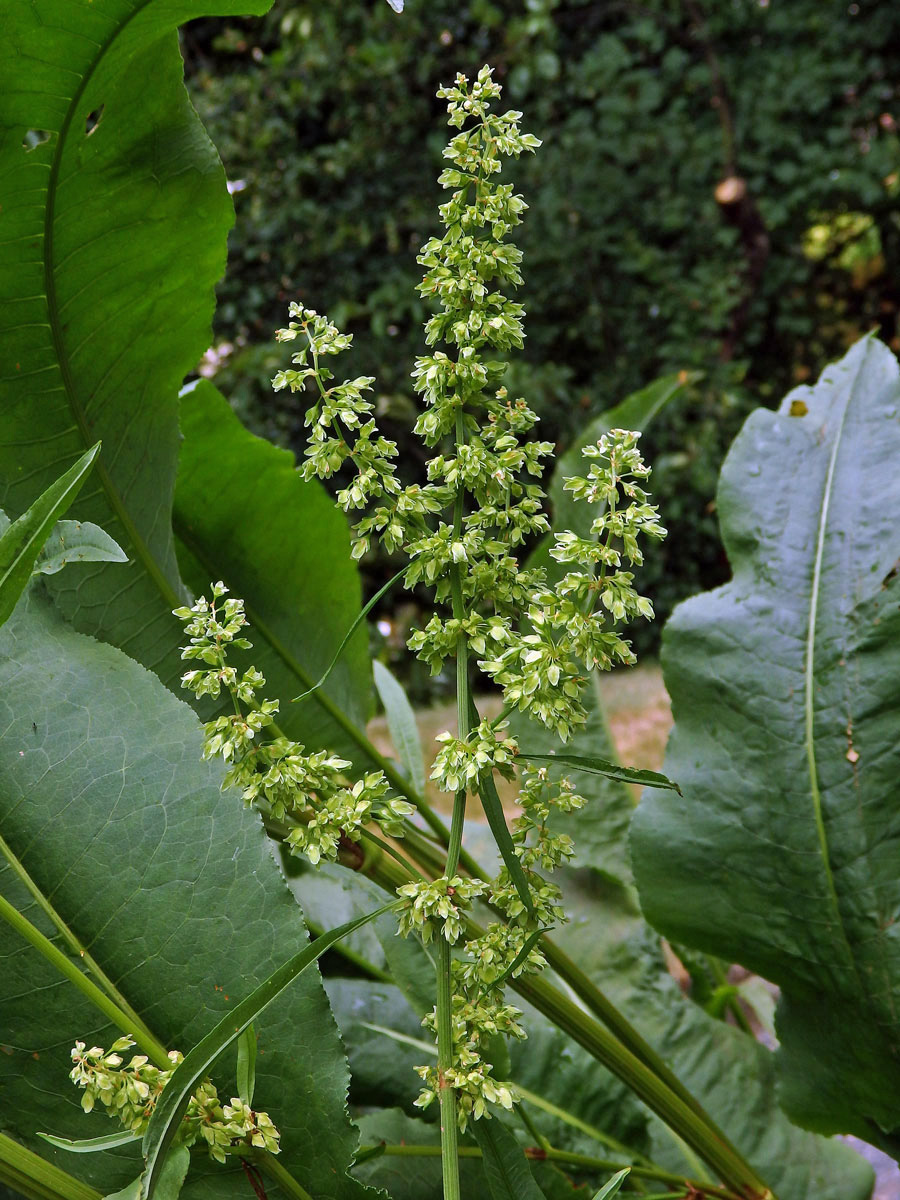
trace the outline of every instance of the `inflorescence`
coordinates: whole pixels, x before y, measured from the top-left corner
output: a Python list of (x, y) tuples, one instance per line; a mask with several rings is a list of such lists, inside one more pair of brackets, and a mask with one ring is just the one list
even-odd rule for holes
[[(70, 1073), (71, 1080), (83, 1089), (82, 1109), (90, 1113), (98, 1102), (129, 1131), (137, 1136), (145, 1133), (156, 1102), (183, 1057), (178, 1051), (170, 1051), (168, 1056), (172, 1065), (168, 1070), (155, 1067), (145, 1055), (134, 1055), (126, 1066), (122, 1054), (136, 1044), (128, 1035), (113, 1043), (108, 1052), (96, 1046), (89, 1049), (79, 1040), (71, 1052), (74, 1067)], [(221, 1103), (216, 1089), (209, 1080), (204, 1080), (192, 1095), (177, 1134), (178, 1145), (190, 1146), (199, 1141), (205, 1144), (211, 1157), (224, 1163), (228, 1153), (238, 1147), (254, 1147), (278, 1154), (280, 1134), (267, 1113), (255, 1111), (236, 1096), (227, 1104)]]
[[(565, 482), (574, 499), (598, 506), (589, 536), (557, 533), (549, 553), (569, 569), (553, 587), (544, 568), (519, 564), (524, 546), (550, 530), (538, 481), (553, 445), (530, 437), (538, 418), (522, 399), (510, 397), (502, 383), (506, 365), (499, 356), (523, 345), (523, 308), (501, 292), (520, 283), (521, 251), (504, 241), (528, 207), (510, 184), (498, 182), (502, 158), (536, 150), (539, 140), (519, 131), (520, 112), (492, 113), (490, 107), (501, 91), (486, 66), (471, 85), (464, 75), (442, 91), (455, 133), (444, 154), (449, 163), (438, 181), (452, 194), (439, 210), (445, 234), (428, 240), (417, 259), (426, 271), (418, 291), (439, 304), (425, 328), (428, 346), (446, 345), (418, 359), (412, 377), (424, 403), (414, 430), (433, 451), (425, 483), (403, 485), (396, 472), (397, 447), (376, 428), (369, 376), (337, 383), (325, 362), (352, 344), (327, 318), (295, 303), (278, 340), (300, 343), (289, 368), (276, 374), (273, 387), (314, 393), (305, 421), (311, 432), (301, 471), (305, 479), (351, 475), (336, 497), (345, 513), (358, 513), (353, 553), (361, 558), (377, 537), (387, 552), (406, 555), (405, 586), (431, 588), (436, 612), (409, 640), (409, 648), (437, 674), (449, 658), (469, 659), (504, 695), (502, 719), (477, 721), (466, 737), (444, 732), (431, 777), (448, 793), (477, 790), (496, 774), (519, 781), (519, 814), (512, 826), (513, 847), (531, 898), (528, 906), (506, 867), (490, 883), (455, 873), (401, 886), (400, 934), (444, 939), (457, 949), (452, 964), (452, 1068), (422, 1067), (421, 1107), (434, 1100), (442, 1086), (456, 1089), (460, 1126), (487, 1114), (487, 1104), (513, 1106), (515, 1087), (493, 1076), (491, 1044), (498, 1035), (524, 1037), (519, 1010), (505, 1000), (508, 980), (547, 965), (537, 946), (537, 933), (565, 919), (559, 888), (541, 875), (570, 859), (574, 846), (567, 835), (551, 831), (550, 816), (585, 804), (570, 780), (517, 760), (519, 746), (505, 719), (516, 710), (566, 740), (587, 720), (581, 694), (590, 672), (636, 661), (620, 626), (636, 617), (653, 618), (651, 603), (635, 591), (633, 569), (642, 563), (640, 539), (666, 536), (643, 485), (649, 473), (637, 449), (638, 434), (615, 429), (585, 450), (587, 474)], [(380, 770), (358, 775), (349, 761), (321, 750), (312, 752), (282, 735), (275, 724), (278, 702), (259, 698), (265, 680), (253, 666), (240, 673), (227, 659), (232, 648), (249, 649), (243, 603), (216, 582), (210, 597), (178, 611), (190, 641), (182, 657), (195, 663), (181, 683), (198, 697), (227, 698), (230, 710), (205, 724), (205, 758), (223, 758), (228, 768), (223, 786), (234, 786), (283, 831), (288, 848), (315, 863), (332, 859), (374, 823), (391, 838), (401, 838), (414, 806), (394, 794)], [(109, 1054), (77, 1046), (75, 1078), (86, 1087), (85, 1107), (97, 1098), (137, 1130), (168, 1077), (139, 1056), (122, 1072), (121, 1041)], [(213, 1106), (218, 1124), (198, 1127), (217, 1157), (226, 1134), (271, 1149), (279, 1136), (265, 1116), (222, 1105), (205, 1084), (191, 1104)], [(467, 913), (475, 901), (488, 904), (497, 916), (479, 937), (467, 937)], [(434, 1011), (423, 1023), (435, 1029)]]

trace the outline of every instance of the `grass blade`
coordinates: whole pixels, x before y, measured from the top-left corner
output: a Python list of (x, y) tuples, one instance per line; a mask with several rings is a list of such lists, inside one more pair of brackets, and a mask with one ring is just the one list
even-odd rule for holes
[(222, 1052), (250, 1026), (262, 1010), (284, 990), (304, 969), (312, 964), (334, 943), (396, 906), (398, 902), (394, 902), (325, 933), (290, 959), (230, 1012), (188, 1053), (167, 1084), (154, 1109), (142, 1144), (147, 1167), (142, 1178), (142, 1200), (150, 1200), (159, 1183), (169, 1149), (194, 1090)]
[(661, 773), (648, 770), (625, 767), (597, 756), (581, 756), (562, 754), (535, 754), (520, 750), (517, 756), (525, 761), (553, 765), (560, 765), (575, 770), (606, 777), (613, 780), (645, 786), (673, 790), (681, 794), (679, 785)]

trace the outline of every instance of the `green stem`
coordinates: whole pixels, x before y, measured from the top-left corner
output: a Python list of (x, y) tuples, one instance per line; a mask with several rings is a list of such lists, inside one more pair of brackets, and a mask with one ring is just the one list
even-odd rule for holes
[[(523, 1148), (526, 1157), (533, 1161), (549, 1161), (593, 1171), (620, 1171), (624, 1164), (620, 1161), (609, 1160), (558, 1149), (536, 1146)], [(656, 1168), (634, 1165), (630, 1168), (632, 1176), (657, 1180), (679, 1188), (679, 1195), (687, 1192), (719, 1200), (730, 1200), (730, 1192), (715, 1186), (698, 1184), (675, 1173)], [(436, 1157), (442, 1153), (440, 1145), (384, 1144), (359, 1147), (361, 1157), (376, 1151), (388, 1156), (403, 1157)], [(459, 1147), (457, 1153), (459, 1158), (479, 1159), (483, 1155), (479, 1147), (465, 1145)]]
[(149, 1041), (156, 1042), (149, 1028), (69, 927), (32, 878), (6, 841), (0, 835), (0, 849), (14, 871), (42, 910), (55, 926), (64, 940), (99, 982), (109, 996), (130, 1019), (136, 1029), (140, 1029)]
[(0, 1182), (30, 1200), (102, 1200), (102, 1193), (70, 1175), (64, 1170), (23, 1146), (7, 1135), (0, 1133)]
[[(441, 1138), (444, 1200), (461, 1200), (457, 1156), (458, 1138), (456, 1093), (446, 1080), (446, 1073), (453, 1067), (451, 949), (446, 939), (440, 936), (437, 972), (436, 1016), (437, 1022), (439, 1096), (441, 1117)], [(460, 632), (456, 648), (457, 701), (457, 736), (462, 741), (468, 736), (470, 703), (467, 638)], [(464, 787), (456, 793), (448, 841), (444, 875), (449, 879), (456, 874), (460, 859), (467, 795)], [(462, 588), (461, 566), (455, 562), (450, 567), (452, 609), (455, 620), (464, 621), (466, 614)], [(461, 539), (464, 508), (464, 489), (461, 483), (456, 492), (453, 521), (453, 540), (457, 543)], [(462, 408), (457, 411), (456, 428), (457, 447), (463, 443), (465, 436)]]
[(436, 971), (437, 989), (436, 1001), (441, 1147), (437, 1148), (442, 1157), (443, 1187), (443, 1200), (461, 1200), (458, 1166), (458, 1137), (456, 1097), (454, 1089), (445, 1082), (444, 1073), (452, 1064), (453, 1056), (452, 1033), (451, 946), (440, 933)]
[(736, 1196), (772, 1199), (772, 1193), (705, 1114), (701, 1115), (677, 1092), (607, 1030), (589, 1017), (584, 1010), (539, 977), (521, 977), (512, 984), (519, 993), (618, 1077), (672, 1129), (693, 1148)]
[(142, 1022), (136, 1024), (131, 1017), (86, 975), (55, 945), (0, 894), (0, 917), (43, 955), (46, 960), (71, 982), (114, 1024), (123, 1032), (132, 1036), (137, 1046), (160, 1066), (167, 1069), (172, 1066), (165, 1049), (160, 1042), (145, 1030)]
[(279, 1185), (285, 1195), (293, 1200), (313, 1200), (313, 1198), (279, 1161), (274, 1155), (265, 1152), (255, 1151), (245, 1156), (251, 1161), (266, 1175)]
[[(347, 945), (345, 939), (341, 939), (330, 948), (363, 973), (379, 983), (392, 984), (396, 981), (386, 972)], [(305, 922), (308, 931), (313, 940), (328, 931), (322, 926), (306, 917)]]
[[(628, 1048), (608, 1029), (545, 980), (534, 976), (521, 976), (511, 982), (511, 987), (586, 1050), (593, 1058), (623, 1081), (654, 1112), (699, 1155), (727, 1186), (731, 1195), (746, 1200), (776, 1200), (771, 1191), (695, 1101), (689, 1103), (682, 1095), (685, 1089), (666, 1068), (664, 1072), (677, 1082), (677, 1089)], [(367, 863), (367, 874), (378, 884), (393, 892), (400, 884), (410, 881), (393, 861), (379, 857)], [(474, 921), (467, 921), (466, 936), (474, 939), (484, 932)], [(571, 964), (575, 979), (583, 974)]]
[(550, 1144), (547, 1138), (542, 1135), (536, 1126), (531, 1117), (525, 1104), (521, 1102), (526, 1098), (522, 1094), (521, 1089), (517, 1089), (520, 1094), (520, 1103), (517, 1104), (515, 1110), (526, 1130), (533, 1139), (536, 1145), (546, 1149), (550, 1149)]

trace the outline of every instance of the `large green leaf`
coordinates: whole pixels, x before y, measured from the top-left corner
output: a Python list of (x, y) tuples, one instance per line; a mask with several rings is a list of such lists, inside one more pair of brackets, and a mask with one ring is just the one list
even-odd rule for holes
[(634, 821), (633, 851), (642, 900), (649, 919), (668, 936), (751, 967), (783, 989), (778, 1021), (783, 1102), (797, 1121), (825, 1132), (852, 1131), (871, 1141), (900, 1128), (896, 1081), (900, 1060), (900, 942), (895, 921), (900, 907), (900, 745), (898, 741), (900, 650), (900, 382), (896, 360), (879, 342), (865, 338), (815, 385), (791, 392), (778, 412), (758, 411), (749, 418), (723, 468), (718, 506), (734, 578), (728, 585), (681, 605), (667, 627), (663, 664), (677, 722), (665, 764), (685, 794), (647, 792)]
[[(220, 793), (221, 767), (200, 761), (202, 738), (195, 716), (151, 675), (116, 650), (71, 631), (48, 602), (33, 594), (0, 632), (0, 825), (7, 843), (69, 928), (164, 1044), (187, 1051), (306, 942), (301, 911), (287, 890), (257, 817), (232, 793)], [(83, 1116), (77, 1090), (67, 1080), (69, 1050), (75, 1039), (108, 1046), (118, 1033), (30, 946), (5, 925), (0, 930), (0, 996), (6, 1053), (0, 1055), (0, 1128), (67, 1171), (110, 1192), (134, 1177), (137, 1158), (129, 1147), (96, 1155), (69, 1156), (34, 1138), (39, 1129), (78, 1139), (111, 1131), (105, 1115)], [(256, 1104), (269, 1111), (283, 1134), (281, 1162), (319, 1200), (363, 1195), (360, 1185), (342, 1176), (357, 1142), (346, 1113), (347, 1065), (317, 972), (309, 970), (257, 1020)], [(207, 1196), (244, 1193), (244, 1174), (210, 1167), (201, 1155), (187, 1183), (187, 1194)], [(4, 859), (0, 859), (0, 891), (64, 950), (68, 947)], [(226, 1099), (236, 1092), (233, 1061), (226, 1057), (215, 1076)]]
[(131, 565), (86, 567), (76, 582), (64, 572), (53, 586), (79, 627), (123, 645), (148, 665), (172, 673), (177, 671), (169, 611), (182, 598), (168, 517), (177, 463), (177, 391), (208, 344), (214, 285), (224, 269), (226, 235), (234, 217), (220, 161), (186, 96), (176, 30), (179, 22), (211, 12), (265, 11), (267, 0), (185, 0), (175, 4), (151, 0), (37, 0), (5, 7), (0, 58), (0, 242), (0, 336), (4, 421), (0, 469), (3, 507), (16, 514), (66, 466), (102, 437), (105, 449), (79, 507), (79, 516), (105, 528), (129, 554)]
[[(101, 436), (105, 449), (79, 505), (79, 517), (102, 527), (125, 549), (128, 565), (94, 563), (52, 579), (48, 586), (77, 628), (120, 646), (176, 689), (183, 667), (180, 658), (181, 627), (170, 611), (187, 598), (178, 570), (171, 518), (179, 451), (178, 392), (209, 343), (214, 284), (224, 270), (227, 232), (234, 216), (221, 163), (185, 94), (176, 26), (206, 13), (263, 12), (270, 0), (106, 0), (39, 0), (7, 7), (0, 53), (0, 346), (3, 428), (0, 434), (0, 503), (13, 517)], [(259, 619), (260, 666), (272, 677), (272, 690), (286, 701), (329, 655), (358, 611), (358, 580), (346, 557), (347, 533), (342, 518), (329, 512), (317, 485), (295, 483), (287, 506), (289, 459), (273, 450), (264, 466), (265, 485), (256, 478), (263, 453), (223, 414), (207, 384), (185, 406), (190, 415), (205, 401), (228, 426), (219, 431), (192, 427), (185, 461), (221, 451), (230, 486), (192, 497), (193, 470), (181, 490), (197, 507), (178, 516), (187, 540), (195, 517), (203, 587), (220, 577), (246, 589), (252, 615)], [(362, 633), (349, 649), (326, 696), (283, 714), (286, 729), (299, 740), (349, 748), (337, 718), (324, 711), (336, 698), (354, 722), (365, 716), (370, 688)], [(247, 454), (244, 470), (237, 469), (237, 453)], [(237, 549), (247, 552), (238, 571)], [(312, 606), (320, 615), (311, 629)]]
[(345, 518), (318, 482), (305, 483), (296, 473), (294, 455), (248, 433), (212, 384), (203, 381), (182, 396), (181, 425), (183, 436), (173, 515), (180, 564), (186, 581), (197, 593), (208, 594), (210, 581), (221, 579), (245, 601), (254, 645), (248, 656), (267, 676), (266, 694), (283, 698), (277, 723), (290, 735), (310, 745), (357, 755), (356, 745), (335, 715), (335, 704), (355, 725), (364, 725), (368, 712), (371, 672), (365, 628), (360, 628), (344, 649), (323, 687), (296, 705), (289, 699), (313, 685), (324, 672), (360, 609), (360, 580), (349, 553), (349, 535)]
[[(667, 968), (659, 938), (642, 919), (632, 894), (591, 872), (565, 872), (564, 893), (571, 922), (559, 932), (558, 941), (639, 1030), (765, 1180), (779, 1200), (869, 1200), (874, 1176), (865, 1161), (847, 1147), (795, 1127), (780, 1110), (777, 1103), (775, 1055), (752, 1037), (733, 1026), (706, 1014), (701, 1007), (685, 996)], [(703, 1164), (654, 1116), (647, 1114), (651, 1132), (646, 1154), (665, 1169), (703, 1179)], [(573, 1093), (580, 1075), (596, 1076), (596, 1066), (576, 1047), (566, 1059), (558, 1058), (562, 1089), (571, 1072)]]

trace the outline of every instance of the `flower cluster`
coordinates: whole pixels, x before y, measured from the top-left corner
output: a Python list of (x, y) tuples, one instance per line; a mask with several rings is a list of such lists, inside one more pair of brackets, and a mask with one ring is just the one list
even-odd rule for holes
[[(423, 405), (414, 430), (433, 451), (425, 482), (404, 486), (394, 477), (395, 446), (376, 432), (366, 378), (338, 385), (318, 361), (350, 344), (325, 318), (295, 307), (282, 339), (306, 338), (293, 369), (276, 375), (275, 387), (312, 388), (316, 398), (306, 417), (312, 431), (303, 474), (324, 477), (355, 464), (356, 476), (337, 496), (344, 510), (363, 509), (355, 530), (354, 554), (362, 556), (377, 536), (388, 552), (406, 554), (405, 585), (431, 587), (437, 611), (409, 638), (409, 648), (437, 674), (448, 659), (472, 663), (503, 692), (506, 712), (517, 709), (566, 740), (587, 719), (581, 696), (590, 672), (635, 661), (620, 625), (636, 617), (652, 618), (652, 606), (634, 588), (632, 570), (642, 560), (639, 539), (665, 536), (642, 484), (648, 473), (637, 450), (637, 434), (616, 429), (585, 450), (587, 475), (565, 483), (575, 499), (598, 506), (589, 535), (556, 534), (550, 554), (571, 569), (554, 588), (545, 570), (520, 564), (521, 547), (549, 530), (539, 479), (552, 446), (531, 436), (538, 418), (522, 398), (511, 398), (503, 385), (505, 352), (523, 345), (523, 308), (502, 292), (521, 283), (521, 252), (504, 240), (528, 207), (510, 184), (499, 181), (503, 158), (533, 151), (540, 142), (519, 130), (520, 112), (492, 113), (500, 89), (486, 66), (471, 85), (464, 75), (437, 94), (447, 100), (452, 136), (439, 182), (451, 193), (439, 210), (444, 234), (427, 240), (418, 257), (425, 273), (418, 291), (438, 305), (425, 330), (430, 353), (417, 359), (412, 378)], [(493, 1078), (488, 1043), (499, 1034), (522, 1036), (517, 1011), (504, 1000), (507, 979), (545, 965), (536, 944), (539, 931), (564, 919), (558, 888), (537, 873), (557, 867), (573, 854), (572, 839), (547, 827), (551, 810), (570, 811), (584, 803), (568, 780), (551, 780), (545, 769), (521, 770), (520, 813), (512, 831), (514, 857), (489, 885), (450, 874), (402, 886), (401, 932), (462, 944), (462, 956), (453, 961), (452, 1062), (419, 1071), (426, 1084), (418, 1103), (428, 1104), (444, 1085), (457, 1090), (459, 1122), (485, 1114), (485, 1103), (512, 1104), (513, 1088)], [(505, 723), (479, 720), (471, 733), (444, 734), (431, 776), (441, 789), (461, 796), (489, 785), (495, 773), (514, 779), (518, 748)], [(465, 910), (479, 896), (502, 915), (480, 938), (464, 941)]]
[(239, 633), (247, 624), (242, 600), (227, 598), (227, 588), (220, 582), (212, 585), (212, 599), (201, 598), (191, 607), (174, 610), (183, 622), (191, 642), (182, 652), (183, 659), (202, 661), (206, 666), (186, 672), (181, 684), (198, 696), (218, 697), (223, 690), (230, 694), (234, 711), (215, 718), (204, 726), (204, 758), (221, 757), (229, 766), (222, 787), (237, 786), (247, 804), (259, 807), (267, 817), (288, 826), (284, 840), (294, 853), (303, 854), (315, 865), (322, 859), (336, 861), (341, 839), (358, 840), (361, 830), (374, 821), (393, 837), (403, 836), (403, 820), (415, 810), (409, 802), (388, 794), (389, 786), (381, 771), (370, 772), (355, 781), (348, 780), (349, 761), (323, 751), (309, 752), (301, 745), (279, 734), (274, 724), (279, 702), (256, 699), (266, 680), (253, 666), (240, 674), (226, 661), (229, 647), (251, 648), (251, 643)]
[[(122, 1054), (135, 1044), (130, 1036), (117, 1039), (108, 1052), (98, 1047), (86, 1048), (85, 1043), (78, 1041), (70, 1053), (74, 1066), (70, 1074), (71, 1081), (84, 1089), (81, 1103), (84, 1112), (91, 1112), (98, 1102), (128, 1130), (137, 1135), (145, 1133), (156, 1102), (183, 1057), (178, 1051), (168, 1052), (172, 1067), (168, 1070), (156, 1067), (143, 1055), (134, 1055), (126, 1067)], [(191, 1097), (177, 1136), (180, 1144), (189, 1146), (200, 1140), (205, 1142), (211, 1158), (224, 1163), (227, 1153), (236, 1147), (256, 1147), (278, 1154), (280, 1135), (267, 1113), (254, 1110), (238, 1098), (232, 1098), (230, 1104), (221, 1104), (215, 1087), (205, 1079)]]

